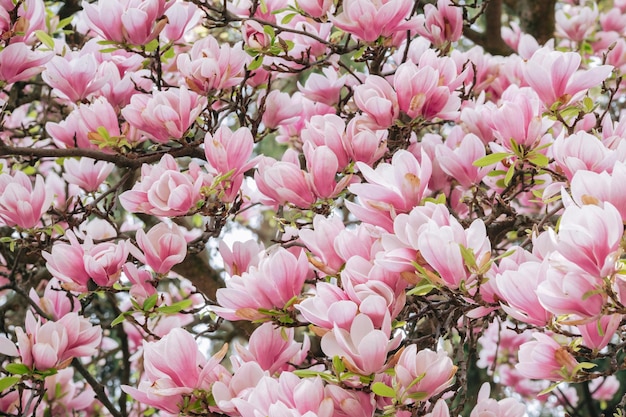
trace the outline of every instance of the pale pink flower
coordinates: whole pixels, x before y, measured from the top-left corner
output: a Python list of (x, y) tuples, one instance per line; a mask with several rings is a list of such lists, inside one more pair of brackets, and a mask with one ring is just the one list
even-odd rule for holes
[(626, 24), (626, 15), (622, 13), (620, 9), (616, 7), (614, 7), (609, 10), (600, 14), (600, 18), (599, 18), (602, 31), (609, 32), (613, 32), (622, 33)]
[(597, 378), (589, 382), (589, 389), (594, 399), (600, 401), (608, 401), (612, 400), (615, 395), (619, 390), (621, 386), (620, 382), (615, 375), (611, 375), (603, 378)]
[(374, 122), (377, 129), (386, 129), (392, 125), (399, 116), (399, 107), (398, 98), (393, 88), (388, 81), (381, 77), (375, 75), (371, 75), (366, 78), (366, 82), (353, 88), (354, 94), (354, 100), (357, 107), (371, 118)]
[(468, 188), (474, 184), (478, 184), (491, 168), (489, 167), (476, 167), (473, 162), (485, 156), (486, 152), (483, 143), (476, 135), (468, 134), (463, 137), (454, 149), (450, 149), (446, 144), (440, 145), (435, 147), (435, 151), (436, 159), (444, 172), (457, 181), (463, 186)]
[(346, 133), (342, 138), (345, 150), (351, 160), (358, 162), (362, 162), (369, 165), (372, 165), (383, 157), (387, 150), (386, 142), (388, 130), (376, 130), (371, 125), (368, 117), (357, 115), (349, 121), (346, 129)]
[(325, 395), (333, 399), (335, 409), (333, 417), (372, 417), (376, 409), (376, 404), (373, 392), (369, 393), (359, 390), (352, 390), (344, 389), (336, 385), (328, 384), (325, 387)]
[(119, 198), (123, 207), (130, 212), (141, 212), (161, 216), (178, 216), (185, 215), (197, 205), (202, 199), (200, 192), (203, 182), (203, 178), (199, 177), (195, 179), (188, 174), (180, 172), (178, 165), (172, 156), (165, 153), (160, 162), (156, 165), (143, 164), (141, 171), (141, 180), (134, 185), (132, 189), (121, 194)]
[(558, 35), (575, 42), (581, 42), (591, 36), (596, 27), (599, 15), (597, 5), (594, 4), (593, 9), (587, 6), (575, 6), (560, 8), (555, 13), (556, 30)]
[(601, 141), (596, 137), (585, 131), (581, 131), (569, 136), (561, 135), (556, 138), (551, 147), (555, 162), (560, 170), (564, 173), (568, 180), (571, 180), (578, 171), (592, 171), (599, 174), (603, 171), (611, 171), (618, 157), (618, 153), (610, 149)]
[(320, 18), (326, 15), (331, 9), (333, 5), (333, 1), (329, 0), (304, 0), (298, 2), (298, 7), (310, 16), (314, 18)]
[(305, 299), (295, 306), (305, 320), (318, 327), (330, 330), (336, 325), (340, 328), (348, 330), (358, 311), (358, 305), (349, 299), (348, 295), (340, 288), (336, 285), (324, 282), (318, 282), (316, 285), (315, 295)]
[(427, 4), (424, 8), (424, 15), (419, 15), (416, 20), (416, 29), (417, 33), (426, 38), (437, 48), (441, 48), (450, 43), (455, 42), (461, 37), (463, 26), (463, 12), (461, 7), (456, 6), (449, 0), (438, 0), (437, 5)]
[(412, 119), (419, 117), (429, 120), (436, 118), (447, 119), (455, 119), (460, 108), (461, 101), (457, 93), (451, 92), (447, 85), (441, 85), (442, 79), (438, 70), (430, 66), (418, 67), (412, 62), (405, 62), (398, 67), (393, 79), (393, 84), (398, 97), (398, 103), (401, 110)]
[(418, 352), (416, 344), (412, 344), (403, 350), (394, 368), (395, 372), (395, 381), (398, 385), (398, 394), (402, 399), (404, 404), (408, 404), (418, 401), (424, 401), (440, 393), (446, 388), (451, 385), (457, 368), (455, 367), (445, 351), (441, 350), (435, 352), (428, 349), (423, 349)]
[(543, 333), (533, 333), (535, 340), (522, 344), (518, 353), (519, 359), (516, 369), (525, 377), (535, 379), (542, 379), (552, 381), (567, 381), (574, 377), (578, 363), (569, 351), (555, 340), (553, 337)]
[(443, 399), (439, 399), (435, 404), (431, 413), (426, 414), (425, 417), (450, 417), (450, 414), (449, 409), (446, 403)]
[(189, 396), (193, 400), (195, 390), (210, 391), (213, 383), (218, 380), (221, 375), (228, 372), (219, 364), (226, 353), (227, 344), (215, 355), (208, 360), (200, 351), (195, 339), (191, 334), (180, 328), (175, 328), (157, 342), (144, 342), (143, 362), (145, 371), (144, 379), (140, 382), (138, 388), (123, 385), (122, 390), (136, 400), (170, 413), (178, 414), (183, 404), (183, 396)]
[(380, 0), (348, 0), (343, 2), (343, 11), (335, 17), (331, 16), (329, 18), (332, 23), (338, 28), (354, 35), (359, 39), (367, 43), (375, 42), (379, 37), (389, 37), (398, 32), (405, 31), (413, 27), (406, 19), (409, 15), (413, 5), (410, 1), (400, 0), (378, 1)]
[(131, 283), (129, 294), (142, 306), (145, 300), (156, 293), (155, 283), (154, 283), (152, 274), (148, 271), (143, 269), (138, 269), (137, 266), (129, 262), (122, 266), (122, 268), (124, 275)]
[(133, 253), (141, 262), (146, 264), (158, 274), (166, 274), (176, 265), (183, 262), (187, 254), (187, 243), (183, 232), (180, 227), (173, 223), (169, 225), (165, 223), (161, 222), (145, 233), (143, 229), (139, 229), (136, 234), (136, 238), (137, 244), (143, 253)]
[(550, 109), (556, 102), (560, 106), (566, 105), (573, 101), (579, 100), (589, 88), (598, 85), (610, 75), (613, 68), (609, 65), (601, 65), (585, 70), (579, 70), (581, 59), (580, 53), (551, 51), (545, 47), (536, 51), (522, 68), (525, 80), (536, 92), (546, 107)]
[(306, 179), (310, 189), (318, 198), (325, 199), (334, 198), (348, 185), (351, 180), (351, 176), (347, 175), (336, 181), (336, 175), (340, 169), (337, 158), (333, 151), (327, 146), (322, 146), (314, 147), (309, 143), (304, 144), (304, 153), (307, 169)]
[(324, 335), (321, 342), (322, 351), (329, 357), (339, 356), (344, 362), (350, 371), (365, 375), (381, 372), (385, 369), (388, 352), (398, 347), (400, 340), (399, 335), (390, 340), (390, 320), (384, 325), (382, 330), (375, 329), (372, 320), (365, 314), (357, 314), (353, 321), (349, 331), (335, 325), (332, 330)]
[(252, 267), (258, 266), (261, 253), (264, 251), (264, 244), (254, 239), (251, 239), (244, 242), (239, 241), (233, 242), (232, 249), (222, 240), (220, 240), (218, 245), (220, 254), (223, 260), (225, 270), (230, 276), (241, 275)]
[(602, 315), (599, 319), (582, 325), (578, 325), (577, 327), (583, 338), (583, 344), (591, 349), (598, 351), (607, 346), (611, 341), (615, 335), (620, 325), (623, 316), (620, 314), (613, 314), (609, 315)]
[(55, 56), (46, 64), (46, 69), (42, 74), (42, 79), (49, 85), (54, 88), (53, 92), (58, 96), (73, 102), (79, 102), (86, 98), (91, 94), (99, 90), (108, 80), (108, 76), (104, 74), (96, 76), (98, 69), (98, 64), (94, 55), (86, 53), (80, 56), (76, 53), (68, 52), (65, 57)]
[(63, 242), (59, 240), (54, 243), (50, 252), (42, 252), (43, 258), (47, 261), (46, 266), (48, 270), (54, 277), (63, 282), (62, 286), (74, 291), (86, 291), (88, 282), (90, 278), (90, 274), (86, 271), (84, 261), (85, 250), (71, 230), (66, 232), (66, 234), (69, 244)]
[(279, 371), (293, 370), (293, 365), (299, 365), (306, 357), (310, 344), (309, 338), (305, 335), (303, 343), (296, 342), (294, 339), (294, 332), (293, 328), (279, 328), (268, 322), (257, 328), (250, 336), (247, 348), (236, 343), (235, 348), (240, 357), (235, 360), (243, 362), (255, 362), (259, 364), (263, 370), (267, 370), (271, 376)]
[(266, 196), (272, 201), (277, 204), (291, 204), (303, 208), (307, 208), (315, 202), (316, 198), (311, 189), (306, 179), (305, 172), (301, 170), (299, 166), (294, 163), (287, 161), (276, 161), (268, 157), (264, 157), (260, 162), (254, 176), (255, 181), (260, 192)]
[(220, 411), (231, 414), (236, 411), (236, 407), (232, 400), (239, 397), (243, 397), (249, 394), (253, 388), (257, 386), (263, 377), (268, 373), (262, 369), (258, 363), (254, 362), (244, 362), (239, 368), (235, 369), (234, 374), (230, 379), (228, 375), (225, 375), (213, 384), (211, 391), (218, 407)]
[(217, 314), (228, 320), (256, 320), (266, 317), (258, 309), (283, 309), (287, 303), (300, 294), (309, 272), (309, 267), (306, 255), (303, 251), (297, 257), (284, 249), (279, 248), (262, 260), (257, 268), (251, 268), (240, 276), (236, 275), (226, 281), (226, 288), (217, 289), (217, 298), (218, 306), (212, 308)]
[(103, 183), (112, 171), (115, 166), (111, 163), (103, 161), (98, 161), (85, 157), (78, 159), (69, 158), (64, 160), (63, 166), (65, 171), (63, 177), (68, 183), (77, 185), (87, 192), (92, 192), (97, 191), (99, 186)]
[(16, 171), (12, 176), (6, 173), (0, 174), (0, 219), (6, 225), (11, 227), (16, 226), (27, 229), (36, 227), (40, 222), (41, 218), (50, 206), (54, 197), (49, 188), (45, 186), (43, 178), (39, 175), (36, 176), (34, 188), (29, 177), (21, 171)]
[(343, 221), (336, 216), (331, 216), (327, 218), (321, 215), (316, 215), (313, 219), (313, 229), (304, 229), (300, 230), (299, 235), (301, 240), (315, 258), (310, 260), (319, 270), (330, 275), (336, 274), (344, 263), (344, 260), (339, 256), (334, 248), (334, 243), (335, 239), (341, 231), (346, 229)]
[(121, 43), (129, 43), (135, 45), (145, 45), (157, 37), (166, 25), (168, 19), (164, 17), (165, 11), (175, 3), (168, 0), (125, 0), (113, 1), (103, 0), (93, 4), (83, 1), (84, 16), (90, 28), (105, 39)]
[(188, 53), (177, 55), (177, 67), (190, 89), (200, 94), (205, 94), (235, 86), (242, 82), (245, 64), (251, 59), (243, 50), (241, 44), (231, 46), (227, 43), (220, 43), (211, 35), (194, 42)]
[[(334, 106), (340, 99), (341, 91), (345, 84), (347, 77), (346, 75), (339, 77), (338, 72), (334, 67), (327, 67), (322, 69), (322, 74), (316, 73), (312, 73), (307, 79), (304, 85), (298, 82), (298, 88), (305, 98), (317, 102), (325, 103), (330, 106)], [(302, 7), (301, 3), (297, 4)]]
[(57, 278), (52, 278), (47, 284), (42, 297), (38, 295), (34, 288), (31, 288), (29, 295), (30, 299), (34, 302), (52, 319), (56, 320), (71, 312), (77, 312), (80, 308), (80, 303), (74, 299), (71, 293), (61, 289), (61, 283)]
[(165, 15), (167, 18), (167, 24), (163, 30), (162, 35), (171, 42), (175, 42), (179, 40), (198, 23), (201, 17), (200, 9), (194, 3), (175, 1), (173, 5), (166, 10)]
[(40, 73), (45, 69), (44, 64), (53, 58), (54, 53), (48, 52), (33, 51), (29, 46), (22, 42), (17, 42), (9, 45), (0, 51), (0, 81), (10, 84), (20, 81), (27, 80)]
[(328, 146), (332, 151), (337, 159), (338, 165), (340, 169), (344, 169), (349, 163), (350, 157), (344, 147), (346, 126), (344, 120), (335, 114), (327, 114), (325, 115), (315, 115), (309, 120), (306, 123), (300, 134), (304, 144), (309, 143), (314, 147), (323, 146)]
[(122, 265), (126, 262), (129, 252), (129, 248), (126, 241), (112, 242), (105, 242), (94, 244), (91, 237), (87, 236), (83, 245), (85, 252), (83, 259), (85, 266), (85, 270), (93, 281), (99, 286), (106, 287), (113, 285), (118, 279), (122, 270)]
[(193, 92), (183, 86), (179, 88), (171, 88), (165, 91), (156, 91), (151, 94), (137, 94), (132, 96), (130, 104), (122, 110), (122, 115), (130, 125), (146, 133), (149, 138), (159, 143), (166, 143), (172, 140), (179, 140), (183, 139), (188, 130), (206, 105), (207, 99)]
[[(606, 203), (609, 203), (617, 208), (623, 221), (626, 221), (626, 180), (626, 164), (617, 161), (611, 170), (603, 171), (599, 173), (585, 170), (578, 170), (574, 175), (571, 181), (571, 191), (572, 197), (576, 203), (582, 206), (587, 204), (602, 206)], [(606, 171), (612, 171), (610, 174)]]
[[(9, 1), (5, 1), (3, 5), (0, 6), (0, 10), (16, 13), (17, 21), (13, 28), (14, 32), (10, 38), (10, 43), (23, 42), (32, 45), (38, 42), (38, 38), (34, 35), (35, 31), (40, 30), (48, 33), (47, 25), (46, 4), (41, 0), (26, 0), (19, 3)], [(19, 22), (26, 23), (20, 30), (16, 27)], [(7, 18), (6, 25), (10, 25), (11, 21), (7, 13)], [(14, 10), (16, 5), (18, 10)]]
[(470, 417), (522, 417), (526, 415), (526, 406), (513, 398), (505, 398), (499, 401), (489, 398), (490, 392), (490, 387), (489, 383), (484, 383), (481, 388), (478, 394), (476, 406), (471, 411)]
[(301, 103), (296, 96), (291, 96), (287, 93), (282, 92), (278, 90), (273, 90), (261, 99), (264, 104), (265, 110), (262, 117), (262, 121), (266, 128), (271, 129), (277, 128), (280, 124), (289, 124), (295, 122), (299, 117), (302, 110), (302, 106)]
[(74, 372), (73, 368), (65, 368), (54, 374), (45, 378), (44, 386), (46, 391), (45, 402), (47, 406), (47, 410), (53, 415), (65, 415), (69, 410), (78, 411), (87, 411), (94, 402), (96, 397), (94, 391), (90, 386), (83, 383), (78, 383), (74, 381)]

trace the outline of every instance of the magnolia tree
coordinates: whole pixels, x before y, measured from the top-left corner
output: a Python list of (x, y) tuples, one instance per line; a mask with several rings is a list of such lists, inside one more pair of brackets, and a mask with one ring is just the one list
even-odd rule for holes
[(86, 1), (0, 0), (1, 171), (0, 176), (0, 414), (7, 416), (167, 416), (320, 417), (423, 416), (520, 417), (525, 415), (622, 416), (625, 405), (626, 279), (624, 228), (626, 217), (626, 130), (622, 78), (626, 68), (626, 1), (505, 1), (319, 0), (112, 0)]

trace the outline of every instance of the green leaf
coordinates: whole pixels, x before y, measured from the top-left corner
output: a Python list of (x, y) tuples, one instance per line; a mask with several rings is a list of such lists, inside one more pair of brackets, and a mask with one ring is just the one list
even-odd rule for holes
[(113, 327), (123, 322), (124, 321), (127, 314), (125, 311), (124, 313), (122, 313), (111, 322), (111, 327)]
[(111, 53), (116, 51), (120, 49), (116, 47), (113, 48), (105, 48), (98, 51), (101, 53)]
[(276, 35), (275, 36), (275, 31), (273, 27), (269, 25), (264, 25), (263, 30), (263, 32), (269, 36), (273, 39)]
[(507, 186), (508, 186), (512, 179), (515, 172), (516, 166), (516, 164), (512, 164), (507, 171), (507, 172), (504, 178), (504, 185)]
[(45, 32), (41, 30), (36, 30), (35, 33), (36, 36), (44, 45), (53, 50), (55, 46), (53, 38), (51, 37)]
[(472, 163), (473, 165), (479, 167), (483, 167), (496, 164), (501, 161), (507, 157), (512, 155), (509, 153), (493, 153), (480, 158)]
[(19, 382), (21, 378), (19, 377), (5, 377), (0, 379), (0, 392), (4, 391), (10, 388), (18, 382)]
[(158, 39), (154, 39), (144, 46), (146, 52), (155, 52), (159, 45), (159, 43)]
[(157, 308), (156, 311), (161, 313), (168, 314), (172, 314), (177, 313), (185, 309), (190, 307), (193, 303), (194, 302), (190, 299), (186, 299), (173, 304), (168, 306), (162, 306)]
[(375, 382), (371, 387), (372, 392), (382, 397), (395, 398), (396, 394), (395, 390), (391, 387), (381, 382)]
[(281, 21), (281, 24), (285, 25), (289, 23), (297, 14), (296, 13), (293, 13), (285, 15)]
[(157, 302), (158, 298), (158, 293), (155, 293), (149, 297), (144, 300), (142, 308), (143, 311), (151, 311), (155, 306)]
[(427, 283), (422, 285), (419, 285), (413, 288), (407, 292), (407, 295), (412, 295), (423, 296), (429, 294), (433, 289), (437, 288), (436, 286), (431, 283)]
[(29, 367), (23, 364), (19, 363), (11, 363), (7, 365), (6, 364), (5, 368), (9, 373), (18, 375), (22, 375), (29, 374), (31, 370), (30, 369)]
[(589, 113), (593, 111), (594, 107), (594, 103), (592, 99), (590, 97), (586, 96), (582, 101), (583, 109), (585, 112), (585, 113)]
[(248, 66), (248, 70), (252, 71), (257, 69), (262, 65), (263, 61), (263, 56), (261, 55), (257, 55)]
[(540, 153), (534, 153), (528, 157), (528, 160), (535, 165), (539, 167), (544, 167), (548, 165), (550, 161), (548, 157)]
[(338, 375), (342, 374), (345, 370), (345, 365), (340, 357), (336, 355), (336, 356), (333, 357), (333, 366), (337, 375)]

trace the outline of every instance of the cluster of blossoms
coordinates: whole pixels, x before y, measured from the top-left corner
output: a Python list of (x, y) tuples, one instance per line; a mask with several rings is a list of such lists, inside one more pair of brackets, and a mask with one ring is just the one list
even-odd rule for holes
[(471, 5), (445, 0), (423, 6), (411, 0), (270, 0), (260, 1), (106, 0), (58, 3), (41, 0), (0, 0), (0, 213), (0, 415), (95, 415), (122, 417), (150, 415), (324, 417), (420, 416), (521, 417), (532, 409), (581, 417), (616, 412), (626, 406), (624, 378), (626, 291), (624, 228), (626, 221), (626, 133), (622, 79), (626, 69), (626, 1), (558, 3), (552, 40), (539, 40), (513, 23), (497, 33), (509, 55), (493, 55), (463, 36), (482, 26), (491, 30), (496, 0)]

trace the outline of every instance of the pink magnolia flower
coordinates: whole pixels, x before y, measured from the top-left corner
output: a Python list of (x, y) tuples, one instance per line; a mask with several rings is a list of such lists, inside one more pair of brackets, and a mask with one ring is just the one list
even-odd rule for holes
[(361, 116), (357, 115), (348, 122), (345, 136), (342, 136), (344, 148), (351, 160), (358, 162), (362, 162), (368, 165), (372, 165), (383, 157), (387, 150), (386, 142), (388, 130), (377, 130), (371, 126), (370, 119), (365, 116)]
[(421, 163), (408, 151), (400, 150), (395, 153), (390, 163), (379, 163), (375, 169), (358, 161), (356, 165), (366, 180), (365, 183), (351, 185), (348, 189), (359, 197), (359, 205), (346, 203), (351, 212), (361, 220), (380, 226), (391, 232), (393, 220), (397, 214), (409, 212), (413, 207), (417, 206), (425, 195), (432, 168), (430, 159), (423, 154)]
[(168, 19), (164, 17), (165, 11), (175, 3), (168, 0), (126, 0), (112, 1), (102, 0), (93, 5), (85, 1), (81, 4), (85, 12), (84, 15), (91, 29), (107, 40), (123, 43), (129, 43), (135, 45), (144, 45), (156, 38), (166, 25)]
[(175, 2), (166, 10), (165, 15), (167, 18), (167, 24), (163, 30), (162, 35), (171, 42), (175, 42), (179, 40), (199, 22), (201, 15), (199, 8), (195, 4), (186, 2)]
[(75, 312), (71, 312), (65, 315), (57, 321), (48, 321), (42, 324), (41, 321), (36, 321), (32, 313), (28, 310), (25, 325), (25, 331), (20, 328), (16, 328), (20, 356), (23, 364), (30, 368), (43, 371), (54, 368), (64, 368), (76, 357), (89, 356), (94, 355), (97, 348), (100, 344), (102, 336), (101, 326), (92, 326), (89, 320)]
[(518, 270), (506, 270), (501, 273), (496, 275), (495, 279), (498, 292), (506, 304), (502, 304), (502, 308), (512, 317), (523, 322), (539, 326), (544, 326), (549, 323), (552, 314), (543, 307), (539, 301), (536, 290), (540, 283), (546, 279), (546, 274), (548, 266), (548, 262), (525, 262), (519, 266)]
[(369, 393), (359, 390), (352, 390), (344, 389), (336, 385), (328, 384), (325, 387), (325, 395), (333, 399), (335, 410), (333, 417), (372, 417), (376, 409), (376, 405), (373, 393)]
[(592, 349), (598, 351), (604, 348), (610, 343), (620, 325), (623, 316), (620, 314), (613, 314), (611, 315), (602, 315), (599, 319), (582, 325), (578, 325), (577, 327), (583, 338), (583, 344)]
[(221, 44), (211, 35), (194, 42), (188, 53), (180, 54), (177, 58), (177, 68), (184, 77), (189, 88), (200, 94), (206, 94), (238, 85), (243, 79), (244, 68), (250, 58), (243, 50), (240, 44), (232, 46), (226, 43)]
[(251, 239), (245, 242), (239, 241), (234, 242), (231, 250), (223, 240), (220, 240), (218, 245), (220, 254), (223, 260), (225, 270), (230, 276), (241, 275), (245, 272), (249, 271), (251, 267), (255, 267), (258, 266), (260, 256), (264, 251), (264, 244), (253, 239)]
[(254, 176), (255, 181), (260, 192), (277, 204), (284, 204), (288, 203), (303, 208), (307, 208), (315, 202), (316, 198), (309, 185), (306, 179), (305, 172), (301, 170), (299, 166), (289, 161), (276, 161), (268, 157), (264, 157), (260, 162)]
[(556, 103), (563, 106), (580, 99), (584, 92), (593, 86), (598, 85), (610, 75), (613, 68), (609, 65), (601, 65), (585, 70), (578, 70), (581, 62), (581, 55), (575, 52), (565, 52), (551, 51), (544, 47), (535, 52), (522, 68), (525, 81), (535, 90), (546, 107), (550, 108)]
[(161, 216), (178, 216), (185, 215), (197, 205), (202, 199), (200, 192), (203, 182), (203, 178), (199, 177), (195, 179), (186, 173), (180, 172), (178, 165), (172, 156), (165, 153), (159, 163), (155, 166), (144, 164), (141, 170), (141, 180), (134, 185), (132, 190), (126, 191), (120, 195), (120, 202), (125, 209), (131, 212), (141, 212)]
[[(305, 98), (316, 102), (320, 102), (333, 107), (340, 99), (341, 91), (345, 84), (347, 77), (346, 75), (339, 77), (338, 71), (332, 67), (327, 67), (322, 69), (322, 74), (316, 73), (312, 73), (307, 79), (304, 85), (298, 82), (298, 88)], [(302, 7), (301, 3), (297, 4)]]
[(399, 109), (398, 96), (388, 81), (381, 77), (375, 75), (371, 75), (366, 78), (366, 82), (353, 88), (354, 94), (354, 100), (357, 107), (371, 118), (378, 129), (386, 129), (392, 125), (399, 116)]
[(338, 28), (354, 35), (361, 40), (368, 43), (374, 42), (380, 37), (389, 37), (398, 32), (405, 31), (412, 28), (411, 24), (405, 20), (408, 17), (413, 5), (410, 1), (400, 0), (379, 1), (365, 0), (348, 0), (343, 2), (343, 11), (335, 17), (329, 16), (330, 21)]
[(137, 94), (132, 96), (130, 104), (122, 110), (122, 115), (130, 125), (146, 133), (149, 138), (159, 143), (166, 143), (172, 140), (181, 140), (207, 104), (207, 99), (193, 92), (183, 86), (179, 88), (171, 88), (165, 91), (157, 91), (150, 94)]
[[(579, 171), (591, 171), (595, 173), (600, 173), (604, 171), (611, 171), (617, 159), (619, 154), (606, 146), (596, 137), (585, 131), (581, 131), (569, 136), (561, 135), (556, 138), (551, 147), (557, 167), (563, 172), (567, 179), (571, 181), (575, 174)], [(617, 208), (620, 205), (615, 204)]]
[(419, 15), (416, 20), (416, 29), (417, 33), (426, 38), (437, 48), (441, 48), (447, 44), (455, 42), (461, 37), (463, 26), (463, 19), (462, 8), (454, 5), (450, 0), (438, 0), (436, 8), (433, 4), (427, 4), (424, 8), (424, 15)]
[(348, 166), (350, 158), (344, 146), (346, 125), (343, 119), (334, 114), (326, 114), (324, 115), (315, 115), (308, 120), (301, 132), (301, 137), (305, 147), (308, 142), (312, 147), (325, 146), (331, 149), (337, 160), (340, 171)]
[(136, 238), (137, 244), (143, 253), (133, 253), (134, 256), (154, 270), (158, 274), (166, 274), (171, 270), (173, 266), (183, 262), (187, 254), (187, 243), (183, 232), (180, 227), (173, 223), (169, 225), (165, 223), (161, 222), (145, 233), (143, 229), (139, 229), (136, 234)]
[(555, 340), (553, 337), (543, 333), (533, 333), (535, 340), (522, 344), (518, 353), (519, 359), (516, 369), (525, 377), (535, 379), (542, 379), (552, 381), (567, 381), (574, 377), (577, 370), (578, 363), (569, 351)]
[(329, 357), (339, 356), (350, 371), (363, 375), (381, 372), (385, 367), (388, 352), (398, 347), (400, 340), (399, 335), (390, 340), (390, 320), (384, 325), (382, 330), (375, 329), (372, 320), (365, 314), (357, 314), (353, 321), (349, 331), (335, 325), (332, 330), (324, 335), (321, 342), (322, 351)]
[(83, 411), (87, 411), (94, 402), (96, 397), (94, 391), (90, 386), (83, 384), (74, 382), (74, 372), (73, 368), (66, 368), (53, 375), (46, 377), (44, 384), (46, 392), (44, 399), (47, 410), (53, 415), (61, 415), (66, 414), (68, 410)]
[(592, 34), (596, 27), (599, 15), (597, 5), (594, 5), (593, 9), (587, 6), (579, 6), (565, 7), (556, 11), (555, 18), (557, 33), (560, 36), (575, 42), (580, 42), (588, 38)]
[(305, 299), (295, 306), (305, 320), (318, 327), (329, 330), (336, 326), (343, 329), (348, 330), (357, 314), (358, 310), (358, 306), (354, 301), (350, 300), (347, 294), (340, 288), (336, 285), (324, 282), (318, 282), (316, 285), (315, 295)]
[(337, 216), (325, 217), (317, 214), (313, 219), (313, 229), (304, 229), (300, 230), (299, 235), (301, 240), (316, 259), (310, 259), (311, 263), (323, 272), (332, 275), (336, 274), (344, 263), (344, 261), (337, 253), (333, 247), (335, 239), (340, 232), (345, 229), (344, 223)]
[(395, 381), (398, 385), (398, 392), (405, 405), (417, 401), (424, 401), (438, 394), (451, 385), (456, 372), (456, 368), (444, 350), (440, 350), (436, 352), (428, 349), (417, 351), (417, 346), (412, 344), (403, 350), (394, 368), (395, 372)]
[(221, 375), (228, 373), (220, 364), (227, 350), (227, 344), (215, 355), (208, 360), (200, 351), (195, 339), (191, 334), (180, 328), (175, 328), (157, 342), (143, 342), (143, 361), (145, 372), (144, 379), (140, 382), (138, 388), (123, 385), (121, 389), (137, 401), (177, 415), (182, 409), (185, 397), (189, 397), (192, 402), (195, 398), (194, 391), (199, 390), (208, 392)]
[(314, 147), (308, 142), (304, 147), (304, 154), (308, 172), (306, 176), (306, 179), (312, 192), (319, 198), (323, 199), (334, 198), (348, 185), (351, 180), (351, 175), (344, 176), (337, 181), (336, 176), (340, 169), (337, 157), (329, 147), (325, 146)]
[(294, 370), (292, 365), (299, 365), (305, 359), (310, 346), (309, 338), (306, 335), (302, 344), (294, 340), (294, 332), (293, 328), (276, 328), (274, 324), (267, 322), (256, 329), (249, 338), (248, 347), (244, 347), (236, 343), (235, 347), (240, 357), (235, 359), (244, 362), (255, 362), (259, 364), (263, 370), (267, 370), (271, 376), (280, 371)]
[(87, 192), (92, 192), (97, 191), (99, 186), (103, 183), (112, 171), (115, 166), (111, 163), (103, 161), (98, 161), (85, 157), (78, 159), (69, 158), (64, 161), (63, 166), (65, 171), (63, 177), (68, 183), (77, 185)]
[(470, 417), (522, 417), (526, 415), (526, 406), (514, 398), (505, 398), (499, 401), (489, 398), (491, 388), (490, 387), (489, 383), (484, 383), (481, 388), (478, 394), (476, 406), (471, 411)]
[(78, 102), (86, 98), (91, 94), (99, 90), (108, 80), (108, 75), (95, 76), (98, 70), (98, 64), (94, 55), (87, 53), (81, 56), (76, 53), (68, 52), (65, 57), (55, 56), (46, 65), (46, 70), (41, 74), (44, 81), (54, 88), (53, 92), (60, 97), (73, 102)]
[(156, 293), (155, 283), (154, 283), (152, 274), (148, 271), (138, 269), (137, 266), (130, 262), (128, 262), (122, 266), (122, 268), (124, 275), (131, 283), (131, 287), (129, 294), (142, 306), (145, 300)]
[(436, 159), (444, 172), (457, 181), (464, 187), (469, 187), (474, 184), (478, 184), (491, 168), (489, 167), (477, 167), (473, 165), (473, 162), (486, 155), (485, 148), (482, 141), (477, 136), (472, 134), (468, 134), (463, 137), (454, 149), (450, 149), (447, 144), (436, 146), (435, 151)]
[(279, 248), (262, 260), (257, 268), (252, 268), (240, 276), (236, 275), (226, 281), (226, 288), (217, 289), (217, 300), (219, 307), (211, 307), (217, 314), (228, 320), (257, 320), (265, 317), (258, 309), (283, 309), (294, 297), (299, 295), (309, 272), (308, 261), (303, 251), (297, 257), (284, 249)]
[[(26, 0), (20, 3), (14, 3), (6, 0), (0, 7), (0, 9), (7, 12), (6, 21), (6, 25), (7, 34), (11, 34), (9, 43), (24, 42), (29, 45), (35, 44), (39, 39), (34, 35), (35, 31), (40, 30), (47, 31), (46, 22), (47, 24), (46, 7), (44, 2), (40, 0)], [(12, 21), (8, 15), (8, 11), (14, 13), (16, 21)], [(12, 27), (8, 27), (12, 22), (16, 23)], [(12, 28), (12, 33), (7, 30)]]
[(36, 176), (34, 188), (29, 177), (21, 171), (16, 171), (12, 176), (6, 173), (0, 174), (0, 218), (6, 225), (11, 227), (16, 226), (27, 229), (36, 227), (40, 223), (40, 219), (50, 206), (54, 197), (50, 190), (45, 186), (43, 178), (39, 175)]
[(90, 276), (85, 267), (84, 260), (85, 250), (71, 230), (66, 232), (66, 236), (69, 240), (69, 244), (58, 241), (54, 243), (50, 252), (42, 252), (42, 256), (46, 261), (46, 267), (51, 274), (60, 281), (64, 283), (63, 287), (73, 291), (86, 291)]
[(431, 66), (418, 67), (412, 62), (405, 62), (398, 67), (394, 76), (393, 84), (398, 97), (398, 103), (401, 110), (412, 119), (419, 117), (429, 120), (436, 118), (449, 119), (455, 119), (461, 104), (460, 98), (445, 85), (441, 85), (442, 80), (439, 71)]
[(272, 90), (271, 92), (262, 98), (265, 108), (262, 118), (263, 124), (269, 129), (273, 129), (283, 124), (289, 124), (295, 122), (299, 117), (302, 110), (302, 106), (301, 103), (296, 96), (291, 96), (287, 93), (282, 92), (278, 90)]
[(33, 51), (29, 46), (22, 42), (17, 42), (9, 45), (0, 51), (0, 81), (10, 84), (20, 81), (27, 80), (40, 73), (44, 70), (44, 64), (53, 58), (54, 53), (48, 52)]
[(91, 237), (87, 236), (83, 245), (85, 252), (83, 259), (86, 271), (94, 282), (101, 287), (107, 287), (113, 285), (118, 279), (121, 273), (123, 264), (128, 260), (129, 248), (126, 241), (115, 242), (105, 242), (94, 244)]
[(42, 297), (38, 295), (34, 288), (31, 288), (29, 295), (30, 299), (34, 302), (50, 317), (55, 320), (56, 320), (71, 312), (77, 312), (80, 308), (80, 303), (77, 302), (70, 293), (61, 289), (61, 283), (57, 278), (52, 278), (47, 284)]
[[(606, 170), (599, 173), (586, 170), (578, 170), (574, 175), (571, 181), (571, 191), (572, 197), (576, 203), (582, 206), (591, 204), (601, 206), (608, 202), (618, 210), (623, 221), (626, 221), (626, 196), (624, 187), (626, 187), (626, 164), (617, 161), (610, 170)], [(612, 171), (610, 174), (606, 171)]]
[(450, 414), (449, 409), (447, 405), (443, 399), (439, 399), (435, 404), (431, 413), (426, 414), (425, 417), (450, 417)]
[(615, 375), (611, 375), (604, 378), (597, 378), (593, 380), (589, 383), (589, 388), (594, 399), (600, 401), (608, 401), (612, 400), (615, 395), (621, 387), (621, 384)]

